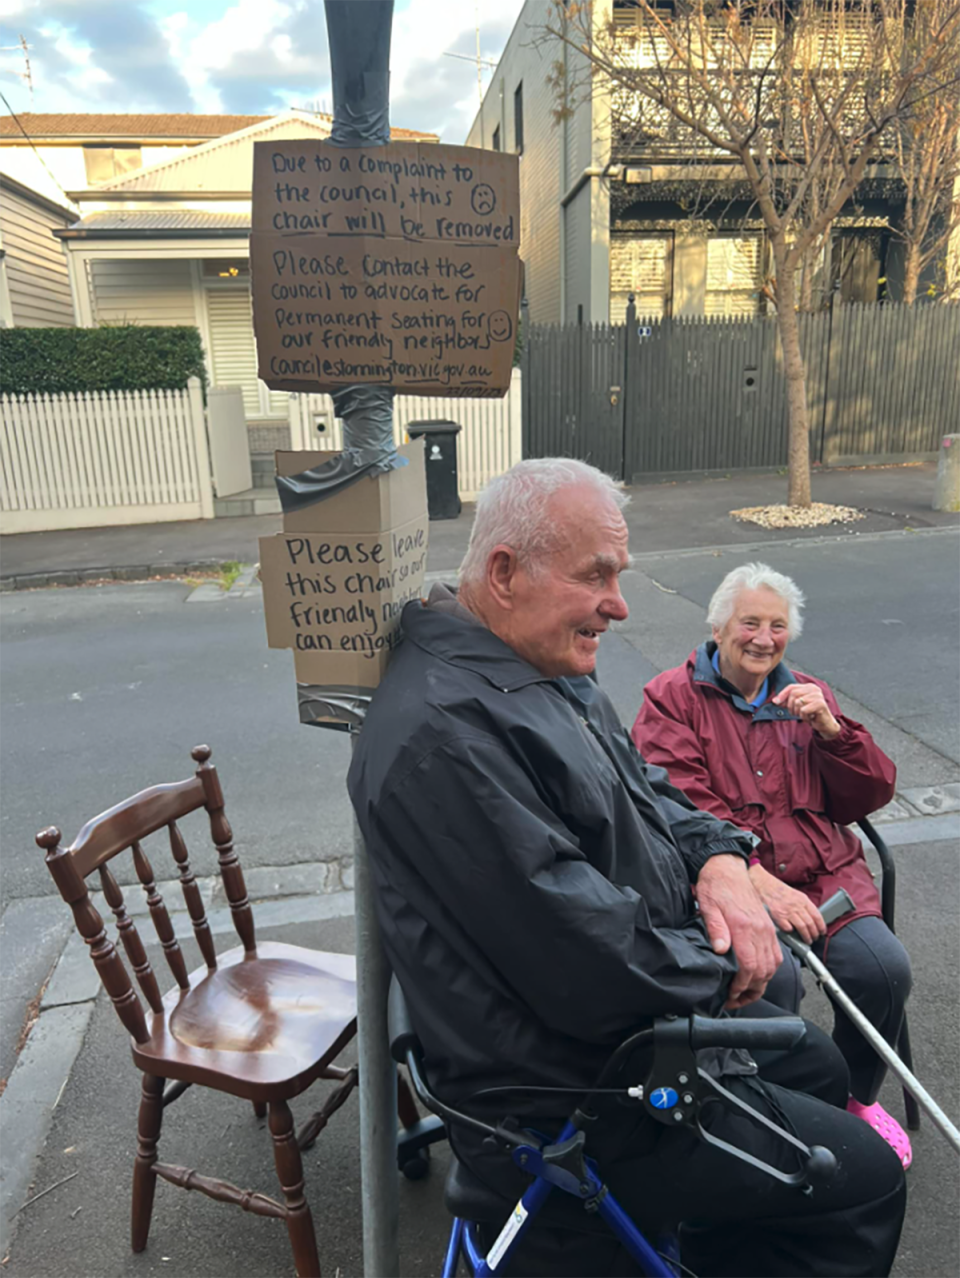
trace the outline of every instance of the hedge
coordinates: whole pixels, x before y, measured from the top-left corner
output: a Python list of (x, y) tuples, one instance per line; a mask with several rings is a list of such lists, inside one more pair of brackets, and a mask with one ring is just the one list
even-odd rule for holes
[(194, 374), (207, 383), (200, 333), (194, 326), (153, 327), (126, 325), (96, 328), (0, 328), (0, 394), (51, 394), (108, 390), (183, 389)]

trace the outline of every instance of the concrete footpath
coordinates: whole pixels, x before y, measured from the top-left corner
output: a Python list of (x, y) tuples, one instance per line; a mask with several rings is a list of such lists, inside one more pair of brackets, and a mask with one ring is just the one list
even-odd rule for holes
[[(633, 554), (719, 545), (745, 546), (882, 532), (903, 533), (960, 526), (960, 515), (931, 510), (936, 469), (935, 463), (814, 471), (813, 500), (861, 508), (866, 516), (853, 524), (806, 530), (769, 530), (730, 519), (730, 510), (785, 501), (787, 480), (781, 473), (743, 473), (724, 478), (688, 478), (634, 485), (628, 514)], [(258, 537), (280, 531), (280, 516), (269, 515), (111, 528), (85, 529), (6, 536), (0, 542), (0, 589), (76, 584), (96, 579), (139, 579), (213, 569), (225, 562), (254, 563), (258, 557)], [(456, 568), (466, 548), (473, 509), (467, 505), (458, 520), (433, 522), (430, 529), (430, 568), (447, 571)]]

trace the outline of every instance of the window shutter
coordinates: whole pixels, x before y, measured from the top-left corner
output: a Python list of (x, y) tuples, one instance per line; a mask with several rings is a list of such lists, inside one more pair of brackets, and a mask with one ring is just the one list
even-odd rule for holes
[(707, 282), (705, 304), (705, 315), (753, 315), (759, 312), (759, 300), (761, 236), (755, 235), (745, 237), (727, 236), (710, 238), (707, 245)]
[(638, 318), (661, 317), (664, 311), (668, 236), (648, 236), (632, 238), (614, 236), (611, 240), (610, 254), (611, 288), (610, 323), (623, 323), (630, 291), (635, 294), (635, 305)]

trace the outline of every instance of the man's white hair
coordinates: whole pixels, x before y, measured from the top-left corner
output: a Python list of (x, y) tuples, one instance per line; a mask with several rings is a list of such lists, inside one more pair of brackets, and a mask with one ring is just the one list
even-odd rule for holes
[(726, 575), (712, 597), (707, 614), (707, 624), (721, 631), (732, 617), (736, 606), (736, 600), (742, 591), (766, 588), (778, 595), (787, 604), (788, 624), (788, 638), (792, 640), (798, 638), (802, 632), (805, 595), (791, 578), (774, 570), (764, 563), (750, 563), (734, 569)]
[(526, 569), (535, 573), (557, 546), (555, 519), (548, 514), (548, 501), (559, 490), (575, 487), (593, 489), (599, 506), (612, 505), (620, 511), (628, 504), (629, 496), (611, 477), (593, 466), (577, 460), (561, 458), (521, 460), (505, 473), (491, 480), (479, 496), (468, 549), (460, 569), (460, 580), (466, 584), (479, 584), (484, 578), (490, 554), (498, 544), (511, 546)]

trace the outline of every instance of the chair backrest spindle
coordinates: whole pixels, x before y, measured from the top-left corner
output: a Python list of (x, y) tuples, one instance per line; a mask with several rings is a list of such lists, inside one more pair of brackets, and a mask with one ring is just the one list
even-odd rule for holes
[(78, 930), (88, 945), (97, 970), (123, 1024), (138, 1043), (146, 1043), (150, 1037), (142, 1005), (114, 945), (108, 938), (101, 917), (90, 899), (86, 884), (73, 862), (70, 850), (60, 847), (60, 832), (54, 826), (40, 832), (36, 837), (37, 844), (46, 850), (46, 863), (65, 901), (70, 905)]
[(186, 990), (190, 988), (185, 961), (176, 938), (166, 907), (156, 887), (151, 866), (139, 842), (134, 840), (132, 847), (134, 866), (138, 877), (144, 889), (151, 917), (171, 971), (181, 989)]
[(195, 774), (203, 786), (206, 807), (209, 815), (212, 839), (218, 850), (219, 868), (236, 930), (246, 953), (255, 954), (256, 946), (253, 915), (247, 895), (243, 873), (233, 846), (232, 831), (224, 812), (224, 800), (215, 767), (208, 762), (211, 752), (208, 746), (197, 746), (190, 753), (199, 765)]
[(171, 850), (178, 867), (183, 895), (193, 926), (197, 942), (209, 970), (214, 970), (217, 966), (217, 962), (213, 938), (205, 913), (199, 889), (192, 869), (189, 864), (187, 848), (184, 840), (175, 821), (170, 821), (169, 828)]
[(108, 905), (116, 917), (119, 936), (137, 983), (154, 1015), (164, 1013), (162, 993), (137, 928), (125, 904), (123, 893), (107, 864), (115, 856), (129, 849), (161, 947), (180, 991), (190, 991), (190, 977), (168, 913), (141, 841), (164, 827), (168, 828), (172, 855), (178, 868), (179, 880), (196, 939), (208, 971), (218, 968), (212, 933), (178, 820), (202, 807), (208, 812), (212, 837), (217, 848), (220, 873), (236, 930), (247, 957), (257, 955), (253, 915), (224, 807), (224, 799), (209, 747), (201, 744), (190, 752), (197, 766), (194, 776), (185, 781), (151, 786), (86, 822), (70, 847), (62, 848), (60, 831), (51, 826), (37, 834), (36, 843), (45, 850), (47, 866), (89, 949), (98, 973), (125, 1027), (139, 1044), (150, 1040), (144, 1006), (117, 946), (108, 938), (102, 917), (91, 900), (86, 881), (96, 870)]
[(161, 993), (154, 973), (148, 960), (140, 937), (132, 918), (127, 914), (121, 890), (111, 872), (104, 864), (98, 870), (106, 901), (116, 917), (120, 938), (135, 974), (139, 985), (153, 1012), (161, 1013), (163, 1009)]

